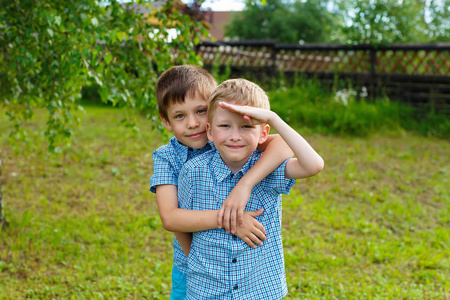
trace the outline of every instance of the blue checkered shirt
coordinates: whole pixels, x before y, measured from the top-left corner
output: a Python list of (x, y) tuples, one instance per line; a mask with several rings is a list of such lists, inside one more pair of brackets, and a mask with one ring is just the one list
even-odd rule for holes
[[(178, 186), (178, 177), (183, 166), (187, 161), (209, 150), (213, 147), (213, 144), (209, 142), (201, 149), (194, 149), (180, 144), (177, 139), (174, 137), (170, 139), (168, 144), (160, 147), (153, 152), (153, 174), (150, 180), (150, 191), (156, 194), (156, 186), (161, 185), (166, 185), (166, 184)], [(187, 259), (177, 239), (175, 237), (173, 244), (174, 251), (173, 258), (173, 264), (180, 272), (187, 273)]]
[[(273, 172), (254, 187), (245, 210), (252, 211), (264, 208), (264, 212), (256, 218), (265, 227), (267, 240), (262, 245), (254, 249), (250, 247), (242, 240), (222, 229), (215, 229), (193, 233), (193, 239), (188, 260), (187, 293), (187, 299), (281, 299), (287, 294), (287, 290), (281, 234), (281, 194), (288, 194), (295, 181), (285, 178), (286, 161)], [(255, 151), (242, 169), (235, 174), (224, 164), (218, 151), (214, 149), (189, 161), (183, 168), (179, 176), (178, 199), (181, 208), (197, 210), (218, 210), (229, 193), (239, 180), (255, 163), (262, 154)]]

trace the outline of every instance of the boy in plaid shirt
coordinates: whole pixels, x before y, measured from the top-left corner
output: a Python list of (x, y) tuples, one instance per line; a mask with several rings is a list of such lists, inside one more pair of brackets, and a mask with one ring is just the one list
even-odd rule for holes
[[(228, 232), (232, 232), (250, 246), (261, 245), (265, 238), (264, 229), (259, 222), (254, 219), (262, 211), (248, 212), (244, 213), (244, 209), (254, 185), (272, 171), (286, 158), (292, 156), (292, 152), (280, 137), (272, 136), (269, 141), (261, 145), (260, 150), (265, 150), (261, 163), (250, 170), (248, 175), (241, 182), (230, 194), (220, 209), (208, 211), (196, 211), (180, 209), (177, 200), (178, 175), (183, 165), (191, 159), (211, 149), (213, 144), (208, 142), (206, 133), (207, 111), (207, 99), (217, 85), (215, 79), (205, 70), (196, 66), (183, 65), (173, 67), (162, 74), (158, 80), (156, 88), (156, 92), (160, 116), (166, 129), (174, 132), (174, 137), (166, 144), (153, 152), (153, 174), (150, 181), (150, 190), (156, 194), (159, 212), (164, 228), (175, 233), (173, 261), (171, 299), (184, 299), (186, 290), (187, 255), (190, 248), (191, 232), (216, 228), (224, 226)], [(235, 226), (238, 220), (240, 226)]]
[(182, 208), (198, 211), (219, 209), (230, 192), (257, 162), (261, 155), (256, 149), (258, 145), (265, 142), (269, 134), (269, 125), (273, 127), (291, 148), (296, 157), (285, 161), (253, 188), (246, 210), (253, 211), (263, 208), (264, 212), (255, 218), (265, 227), (266, 240), (261, 247), (251, 248), (233, 234), (221, 229), (216, 229), (194, 232), (188, 260), (187, 299), (281, 299), (287, 294), (287, 290), (281, 234), (281, 194), (287, 194), (297, 178), (303, 178), (315, 175), (323, 169), (323, 160), (305, 140), (270, 109), (267, 96), (258, 85), (243, 79), (232, 79), (224, 82), (214, 91), (209, 100), (207, 132), (209, 140), (213, 142), (215, 147), (211, 150), (194, 158), (185, 164), (179, 176), (178, 199)]

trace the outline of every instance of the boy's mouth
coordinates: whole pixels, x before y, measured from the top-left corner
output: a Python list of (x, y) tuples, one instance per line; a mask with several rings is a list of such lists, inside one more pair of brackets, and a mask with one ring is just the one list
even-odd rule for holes
[(245, 146), (241, 145), (226, 145), (226, 147), (230, 148), (228, 149), (237, 150), (241, 149)]
[(203, 135), (207, 132), (205, 131), (203, 132), (196, 133), (194, 134), (186, 136), (193, 139), (197, 139), (203, 136), (205, 136)]

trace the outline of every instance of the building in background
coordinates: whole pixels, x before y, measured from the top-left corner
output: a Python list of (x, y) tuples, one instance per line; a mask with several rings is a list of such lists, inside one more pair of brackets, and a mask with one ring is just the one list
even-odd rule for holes
[(211, 11), (208, 16), (206, 20), (207, 21), (211, 24), (210, 31), (211, 36), (215, 38), (216, 41), (221, 41), (226, 40), (228, 39), (224, 37), (225, 27), (226, 25), (230, 24), (234, 15), (241, 13), (238, 11)]
[[(203, 9), (199, 6), (189, 6), (181, 1), (177, 0), (171, 10), (178, 10), (198, 20), (202, 20), (203, 24), (209, 31), (215, 41), (223, 41), (230, 40), (224, 37), (225, 26), (231, 23), (233, 16), (240, 13), (240, 11), (212, 11), (211, 8)], [(125, 3), (121, 5), (127, 9), (132, 9), (145, 15), (147, 21), (154, 25), (159, 25), (159, 21), (156, 15), (156, 11), (160, 10), (166, 2), (164, 1), (155, 1), (151, 3), (151, 8), (135, 3)], [(213, 40), (212, 38), (203, 40)], [(168, 27), (172, 27), (170, 23)]]

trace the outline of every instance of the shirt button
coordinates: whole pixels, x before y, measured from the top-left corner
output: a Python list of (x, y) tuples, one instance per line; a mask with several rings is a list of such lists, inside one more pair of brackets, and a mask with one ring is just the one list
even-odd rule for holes
[(238, 285), (237, 284), (232, 288), (235, 290), (237, 290), (238, 289)]
[(237, 259), (235, 258), (233, 258), (232, 263), (236, 263), (237, 261)]
[(231, 236), (233, 237), (233, 240), (237, 240), (237, 236), (235, 235)]

